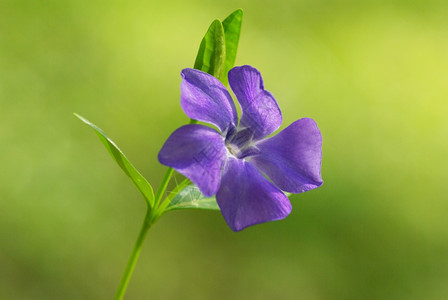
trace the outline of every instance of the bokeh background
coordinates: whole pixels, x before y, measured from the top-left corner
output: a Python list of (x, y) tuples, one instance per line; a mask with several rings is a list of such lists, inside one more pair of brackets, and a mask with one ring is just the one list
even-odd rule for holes
[(165, 170), (155, 157), (170, 132), (188, 121), (179, 104), (180, 70), (192, 66), (201, 38), (214, 17), (222, 19), (239, 7), (245, 12), (237, 64), (250, 64), (262, 71), (267, 89), (275, 95), (284, 114), (283, 128), (300, 117), (314, 117), (322, 131), (324, 144), (322, 172), (325, 183), (321, 188), (292, 197), (293, 212), (286, 220), (257, 226), (233, 234), (218, 212), (178, 211), (166, 214), (151, 230), (128, 290), (128, 299), (448, 299), (448, 2), (415, 0), (344, 1), (304, 0), (222, 1), (208, 0), (156, 1), (0, 0), (0, 299), (112, 299), (143, 219), (145, 205), (136, 189), (109, 156), (93, 132), (71, 114), (76, 111), (104, 129), (155, 187), (160, 183)]

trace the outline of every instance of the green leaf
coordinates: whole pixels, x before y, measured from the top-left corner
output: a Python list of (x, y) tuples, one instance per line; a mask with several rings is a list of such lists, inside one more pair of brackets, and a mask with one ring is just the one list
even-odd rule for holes
[(216, 210), (220, 210), (215, 197), (205, 197), (200, 191), (196, 185), (190, 184), (177, 193), (177, 194), (172, 200), (168, 206), (165, 210), (165, 212), (172, 210), (187, 209), (193, 209)]
[(226, 55), (225, 40), (224, 31), (222, 23), (218, 20), (214, 20), (210, 26), (207, 32), (201, 42), (196, 59), (194, 66), (194, 68), (202, 71), (214, 76), (219, 79), (221, 79), (224, 72), (225, 66)]
[(117, 163), (124, 172), (133, 182), (137, 188), (141, 193), (151, 208), (154, 206), (154, 195), (152, 187), (148, 182), (137, 170), (130, 162), (123, 153), (113, 141), (97, 126), (81, 116), (75, 113), (73, 114), (87, 125), (94, 129), (96, 133), (102, 142), (105, 146), (112, 157)]
[(225, 39), (226, 47), (226, 56), (224, 70), (221, 81), (227, 86), (228, 80), (227, 75), (229, 70), (232, 69), (235, 63), (239, 41), (243, 16), (243, 12), (240, 8), (228, 16), (222, 23), (224, 30)]

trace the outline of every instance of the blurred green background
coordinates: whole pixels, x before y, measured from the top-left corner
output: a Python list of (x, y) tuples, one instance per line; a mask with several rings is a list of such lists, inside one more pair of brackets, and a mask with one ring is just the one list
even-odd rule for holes
[(343, 1), (306, 0), (230, 1), (199, 0), (187, 1), (66, 1), (0, 0), (0, 299), (112, 299), (143, 219), (145, 206), (143, 199), (111, 158), (93, 132), (71, 114), (76, 111), (104, 129), (155, 187), (160, 183), (165, 169), (155, 157), (170, 132), (188, 121), (179, 104), (180, 70), (192, 66), (201, 38), (214, 17), (222, 19), (239, 7), (245, 11), (237, 65), (252, 64), (262, 72), (267, 89), (275, 95), (284, 114), (284, 127), (303, 116), (316, 119), (324, 140), (322, 173), (325, 182), (322, 188), (292, 197), (293, 212), (286, 220), (252, 227), (234, 234), (217, 212), (183, 211), (168, 213), (150, 232), (127, 293), (128, 299), (448, 299), (448, 2), (415, 0)]

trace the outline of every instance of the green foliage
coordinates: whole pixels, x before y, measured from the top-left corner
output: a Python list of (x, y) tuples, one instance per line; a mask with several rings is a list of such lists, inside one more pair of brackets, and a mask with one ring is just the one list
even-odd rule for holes
[(224, 70), (225, 70), (221, 80), (226, 86), (228, 82), (227, 74), (229, 70), (232, 69), (235, 63), (239, 41), (241, 29), (243, 13), (242, 9), (238, 9), (226, 18), (222, 23), (224, 30), (225, 38), (226, 54)]
[(243, 13), (242, 9), (238, 9), (228, 16), (222, 23), (218, 20), (214, 20), (202, 40), (199, 48), (194, 66), (194, 68), (212, 75), (221, 80), (226, 86), (228, 82), (227, 73), (233, 67), (235, 62), (240, 35)]
[(216, 210), (220, 210), (215, 197), (205, 197), (200, 191), (196, 185), (190, 184), (177, 193), (177, 194), (173, 199), (168, 206), (165, 211), (184, 209), (195, 209)]
[(132, 181), (141, 193), (151, 209), (154, 205), (154, 195), (152, 187), (149, 183), (138, 171), (131, 163), (124, 154), (112, 140), (98, 127), (83, 117), (75, 113), (74, 115), (78, 118), (83, 122), (92, 128), (98, 136), (112, 157), (117, 163), (124, 172)]
[(222, 24), (219, 20), (214, 20), (210, 26), (207, 32), (201, 42), (196, 59), (194, 66), (194, 68), (215, 76), (217, 78), (221, 78), (224, 68), (226, 53), (224, 31)]

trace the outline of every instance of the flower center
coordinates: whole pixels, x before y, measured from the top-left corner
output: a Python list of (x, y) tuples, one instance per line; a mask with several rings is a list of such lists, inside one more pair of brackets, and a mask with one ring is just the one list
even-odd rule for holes
[(226, 147), (229, 152), (236, 157), (238, 157), (241, 152), (239, 148), (237, 148), (239, 147), (233, 144), (226, 144)]
[(257, 154), (258, 150), (255, 145), (252, 138), (253, 137), (251, 129), (246, 128), (244, 129), (237, 129), (232, 133), (228, 134), (225, 140), (226, 147), (230, 154), (231, 154), (237, 158), (242, 159), (249, 156)]

